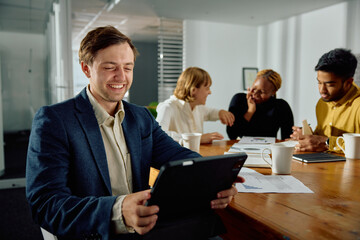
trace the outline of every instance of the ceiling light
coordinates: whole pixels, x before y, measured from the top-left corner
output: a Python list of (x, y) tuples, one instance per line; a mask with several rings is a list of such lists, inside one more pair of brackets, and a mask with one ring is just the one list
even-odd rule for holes
[(107, 13), (108, 12), (112, 10), (114, 6), (118, 4), (121, 0), (109, 0), (107, 4), (108, 4), (106, 11), (107, 9)]
[(123, 20), (119, 22), (119, 25), (121, 25), (125, 24), (128, 20), (128, 18), (127, 18), (123, 19)]

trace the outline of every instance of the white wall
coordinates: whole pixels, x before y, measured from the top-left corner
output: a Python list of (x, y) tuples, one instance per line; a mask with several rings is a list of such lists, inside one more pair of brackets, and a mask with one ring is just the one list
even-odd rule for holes
[(38, 34), (32, 34), (5, 32), (0, 32), (0, 50), (2, 57), (1, 69), (2, 75), (2, 92), (3, 126), (3, 131), (14, 131), (30, 129), (34, 113), (38, 108), (46, 103), (46, 92), (45, 75), (46, 55), (44, 50), (45, 40), (45, 36)]
[[(204, 69), (209, 73), (213, 81), (211, 89), (212, 93), (208, 98), (206, 105), (210, 107), (221, 108), (227, 110), (232, 96), (242, 90), (242, 67), (257, 67), (257, 28), (244, 26), (198, 21), (187, 20), (185, 23), (185, 45), (186, 43), (185, 54), (186, 58), (185, 67), (196, 66)], [(226, 127), (218, 121), (216, 122), (208, 122), (204, 124), (204, 132), (212, 132), (217, 131), (223, 134), (227, 140)]]
[(347, 2), (347, 47), (351, 49), (356, 53), (360, 54), (360, 0), (353, 0)]
[[(360, 0), (352, 0), (283, 20), (274, 22), (263, 26), (253, 27), (198, 21), (185, 21), (186, 67), (195, 66), (203, 68), (209, 72), (213, 80), (212, 92), (207, 101), (208, 106), (227, 109), (232, 96), (242, 90), (242, 67), (256, 67), (260, 69), (271, 68), (279, 72), (283, 79), (283, 84), (277, 96), (286, 100), (292, 108), (296, 125), (300, 125), (303, 119), (307, 119), (311, 126), (316, 127), (315, 106), (319, 98), (316, 76), (314, 68), (322, 54), (339, 47), (351, 49), (353, 53), (360, 53)], [(227, 136), (224, 125), (217, 123), (208, 123), (204, 125), (205, 132), (218, 131)]]
[(293, 109), (296, 107), (297, 101), (292, 97), (297, 95), (293, 89), (297, 89), (296, 80), (298, 76), (294, 73), (297, 71), (299, 63), (299, 32), (298, 27), (299, 17), (293, 17), (283, 21), (278, 21), (268, 25), (258, 27), (258, 63), (259, 69), (273, 69), (281, 75), (283, 81), (280, 89), (277, 94), (277, 97), (285, 99)]
[[(4, 150), (4, 143), (3, 134), (0, 134), (0, 176), (2, 176), (5, 172), (5, 167)], [(2, 101), (2, 88), (1, 71), (1, 54), (0, 57), (0, 101), (0, 133), (3, 133), (3, 118)]]
[[(325, 53), (335, 48), (343, 47), (352, 49), (353, 53), (359, 53), (360, 47), (359, 34), (360, 30), (360, 19), (358, 15), (360, 11), (360, 0), (356, 0), (338, 4), (318, 10), (259, 27), (259, 33), (258, 60), (260, 68), (272, 68), (280, 73), (283, 79), (283, 85), (279, 92), (278, 97), (284, 98), (291, 105), (294, 115), (296, 125), (300, 125), (303, 119), (307, 119), (314, 128), (316, 125), (315, 106), (320, 96), (318, 92), (316, 76), (314, 69), (320, 57)], [(353, 40), (357, 36), (357, 41)]]
[(335, 48), (346, 47), (346, 4), (344, 3), (333, 6), (306, 14), (301, 17), (300, 55), (299, 70), (299, 81), (301, 82), (299, 90), (299, 103), (297, 114), (295, 119), (297, 124), (303, 119), (308, 119), (311, 124), (315, 127), (316, 125), (315, 106), (320, 96), (318, 92), (318, 87), (316, 77), (316, 73), (314, 69), (320, 57), (325, 53)]

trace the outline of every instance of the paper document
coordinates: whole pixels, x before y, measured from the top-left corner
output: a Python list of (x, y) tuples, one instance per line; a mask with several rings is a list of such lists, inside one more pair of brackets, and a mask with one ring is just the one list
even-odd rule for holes
[(256, 171), (250, 168), (246, 167), (242, 167), (239, 174), (237, 175), (244, 177), (248, 175), (253, 176), (257, 175), (262, 176), (264, 175), (260, 173), (259, 173)]
[(239, 174), (239, 175), (245, 178), (245, 183), (236, 183), (236, 187), (239, 192), (264, 193), (312, 193), (314, 192), (307, 187), (300, 181), (294, 177), (290, 175), (263, 175), (259, 173), (255, 173), (245, 169), (243, 172), (243, 167)]
[(239, 143), (244, 144), (266, 144), (275, 143), (275, 137), (259, 137), (243, 136), (239, 142)]

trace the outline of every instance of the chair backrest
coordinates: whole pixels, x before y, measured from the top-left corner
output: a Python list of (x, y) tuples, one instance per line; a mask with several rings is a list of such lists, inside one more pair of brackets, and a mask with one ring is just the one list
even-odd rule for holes
[(44, 240), (57, 240), (57, 237), (51, 233), (44, 229), (40, 227), (43, 237)]

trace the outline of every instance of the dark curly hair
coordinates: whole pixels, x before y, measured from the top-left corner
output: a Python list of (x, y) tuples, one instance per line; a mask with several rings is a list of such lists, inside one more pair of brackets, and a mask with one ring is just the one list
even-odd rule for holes
[(322, 56), (319, 60), (317, 65), (315, 67), (315, 71), (321, 71), (334, 73), (337, 76), (343, 79), (343, 81), (344, 81), (354, 76), (355, 71), (357, 66), (357, 61), (356, 57), (352, 54), (350, 50), (341, 48), (337, 48), (335, 49), (330, 51), (322, 55)]

